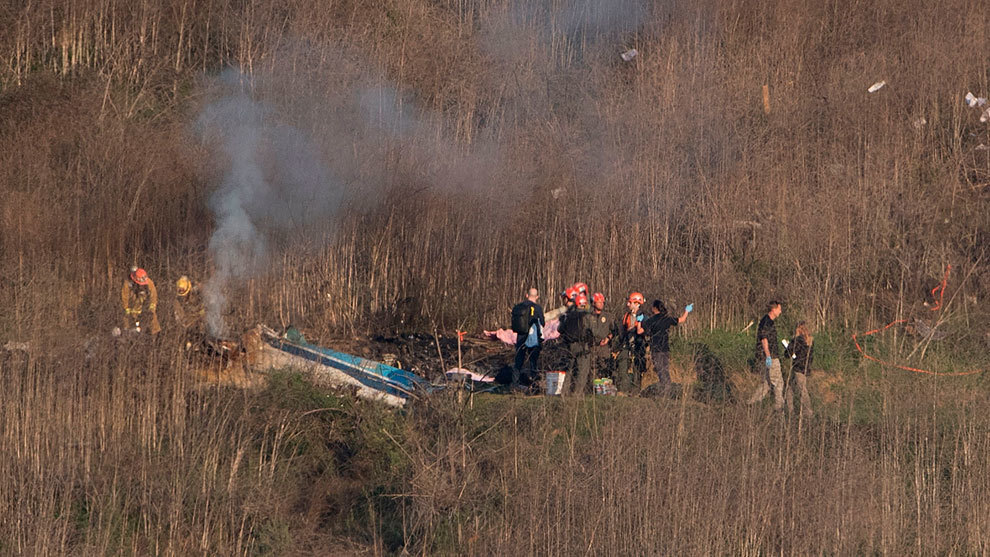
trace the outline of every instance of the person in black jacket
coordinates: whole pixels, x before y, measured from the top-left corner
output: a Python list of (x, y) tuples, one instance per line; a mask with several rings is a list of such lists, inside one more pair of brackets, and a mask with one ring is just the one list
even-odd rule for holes
[(669, 337), (669, 329), (682, 323), (687, 319), (688, 315), (693, 309), (693, 303), (686, 306), (682, 314), (677, 318), (670, 316), (666, 307), (661, 300), (657, 299), (652, 302), (652, 315), (642, 323), (642, 327), (649, 338), (651, 359), (658, 377), (658, 383), (662, 389), (668, 389), (672, 384), (669, 369), (670, 356)]
[(617, 388), (621, 392), (629, 394), (638, 394), (641, 388), (642, 375), (645, 370), (645, 349), (644, 330), (641, 324), (645, 317), (640, 309), (646, 298), (639, 292), (632, 292), (627, 301), (627, 311), (623, 316), (618, 331), (616, 344), (618, 350), (615, 373), (613, 379)]
[(520, 375), (525, 374), (528, 384), (535, 380), (538, 370), (538, 363), (543, 341), (542, 330), (545, 324), (543, 309), (537, 302), (539, 296), (537, 288), (530, 288), (527, 293), (527, 299), (523, 302), (530, 310), (528, 333), (524, 334), (518, 334), (515, 346), (516, 351), (512, 373), (512, 388), (517, 389), (521, 388), (520, 381)]
[(773, 300), (767, 304), (767, 314), (763, 316), (759, 324), (757, 333), (756, 354), (757, 362), (762, 362), (763, 378), (753, 395), (748, 401), (749, 405), (760, 402), (772, 391), (774, 398), (774, 410), (783, 411), (784, 401), (783, 394), (784, 386), (777, 344), (777, 334), (774, 321), (782, 314), (782, 308), (780, 302)]
[(592, 334), (591, 353), (591, 361), (592, 379), (611, 376), (611, 369), (612, 357), (610, 344), (617, 332), (614, 318), (605, 312), (605, 296), (597, 291), (593, 296), (593, 303), (592, 310), (587, 316), (589, 328)]
[(561, 319), (561, 323), (559, 329), (562, 339), (566, 344), (572, 360), (568, 371), (566, 393), (575, 396), (581, 396), (591, 391), (591, 343), (593, 335), (589, 327), (588, 299), (585, 295), (579, 293), (575, 299), (575, 305), (567, 311)]
[(792, 390), (797, 390), (801, 400), (801, 409), (802, 415), (809, 417), (813, 416), (807, 385), (807, 377), (810, 376), (813, 357), (813, 337), (806, 322), (802, 321), (797, 324), (793, 340), (784, 351), (792, 358), (792, 371), (790, 383), (790, 388), (786, 390), (786, 405), (789, 412), (793, 410), (792, 395)]

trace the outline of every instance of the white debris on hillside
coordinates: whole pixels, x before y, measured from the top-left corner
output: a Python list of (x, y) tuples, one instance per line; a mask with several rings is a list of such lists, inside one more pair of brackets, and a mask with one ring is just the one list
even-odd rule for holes
[(869, 93), (873, 93), (879, 90), (885, 86), (887, 82), (883, 81), (878, 81), (869, 87), (868, 90)]
[(987, 98), (983, 97), (977, 97), (971, 92), (967, 92), (965, 99), (966, 104), (971, 108), (976, 107), (980, 107), (984, 106), (987, 102)]

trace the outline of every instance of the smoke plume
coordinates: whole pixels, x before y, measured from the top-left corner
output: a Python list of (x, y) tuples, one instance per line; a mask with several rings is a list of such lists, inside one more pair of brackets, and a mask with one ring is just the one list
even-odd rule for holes
[(205, 107), (198, 120), (197, 130), (204, 141), (214, 146), (214, 151), (225, 158), (225, 170), (209, 201), (216, 220), (214, 233), (209, 241), (208, 250), (214, 264), (214, 272), (204, 287), (207, 323), (210, 333), (223, 337), (227, 332), (223, 317), (227, 307), (227, 295), (231, 281), (252, 276), (264, 267), (269, 259), (273, 241), (283, 234), (320, 222), (328, 222), (339, 206), (340, 188), (322, 162), (318, 153), (305, 133), (282, 121), (276, 109), (252, 98), (253, 82), (238, 72), (228, 72), (222, 79), (223, 98)]
[[(500, 91), (500, 105), (479, 116), (477, 130), (467, 142), (457, 133), (458, 123), (447, 119), (443, 112), (420, 110), (409, 93), (378, 74), (360, 51), (344, 48), (312, 59), (305, 44), (288, 48), (282, 55), (290, 63), (250, 77), (236, 71), (226, 72), (215, 86), (216, 100), (204, 108), (196, 122), (197, 134), (214, 155), (211, 164), (218, 171), (209, 203), (217, 222), (207, 247), (215, 270), (204, 286), (209, 332), (225, 336), (224, 318), (232, 285), (264, 272), (292, 233), (307, 233), (308, 238), (328, 237), (342, 204), (372, 210), (393, 187), (413, 192), (426, 190), (468, 196), (489, 208), (494, 220), (512, 205), (505, 201), (529, 195), (531, 180), (542, 173), (533, 166), (539, 155), (524, 149), (511, 156), (505, 144), (524, 139), (506, 133), (519, 123), (532, 120), (563, 121), (552, 142), (561, 146), (565, 169), (549, 171), (595, 182), (606, 166), (601, 118), (587, 102), (595, 93), (587, 81), (575, 88), (584, 64), (559, 53), (539, 62), (540, 54), (555, 52), (553, 36), (564, 36), (580, 50), (597, 44), (619, 55), (621, 36), (640, 28), (647, 11), (645, 0), (571, 0), (563, 2), (512, 3), (507, 13), (484, 22), (482, 52), (498, 70), (493, 75), (514, 77), (492, 84), (492, 91)], [(319, 66), (326, 71), (290, 72), (288, 68), (311, 68)], [(532, 37), (531, 49), (519, 48), (525, 36)], [(536, 79), (518, 75), (517, 71), (532, 72)]]

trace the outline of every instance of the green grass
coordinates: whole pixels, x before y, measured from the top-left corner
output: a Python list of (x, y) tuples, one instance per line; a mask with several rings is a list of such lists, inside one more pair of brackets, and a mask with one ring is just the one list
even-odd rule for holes
[(721, 361), (727, 371), (748, 370), (752, 364), (755, 342), (755, 338), (752, 330), (742, 333), (729, 331), (721, 329), (716, 329), (701, 332), (688, 338), (678, 338), (672, 339), (671, 348), (672, 356), (682, 361), (690, 361), (693, 356), (692, 343), (699, 343), (707, 346)]

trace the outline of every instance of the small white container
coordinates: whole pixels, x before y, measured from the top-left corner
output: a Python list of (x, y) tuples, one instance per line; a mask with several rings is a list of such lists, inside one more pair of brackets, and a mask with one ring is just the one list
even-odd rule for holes
[(548, 371), (545, 376), (546, 384), (546, 394), (549, 396), (558, 396), (562, 394), (564, 384), (566, 377), (566, 371)]

